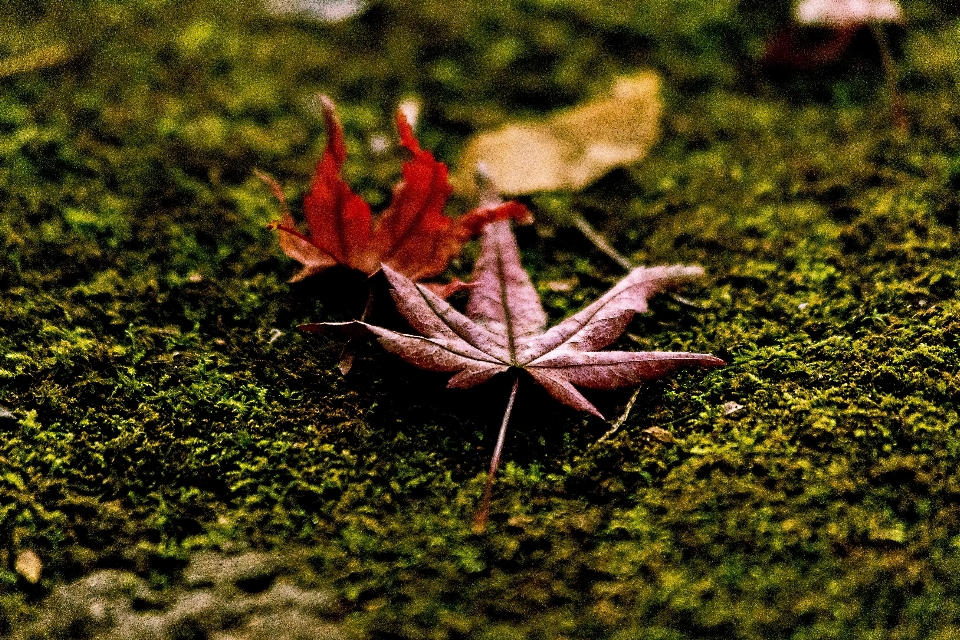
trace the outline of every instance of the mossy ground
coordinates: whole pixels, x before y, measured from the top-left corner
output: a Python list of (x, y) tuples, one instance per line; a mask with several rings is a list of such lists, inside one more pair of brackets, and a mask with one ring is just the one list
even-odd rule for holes
[[(787, 3), (656, 1), (628, 11), (593, 0), (422, 4), (384, 0), (350, 22), (328, 25), (261, 15), (248, 3), (155, 0), (28, 3), (3, 1), (0, 56), (66, 44), (69, 62), (0, 77), (0, 402), (10, 413), (0, 419), (0, 634), (22, 623), (49, 589), (98, 568), (131, 568), (158, 585), (176, 582), (191, 550), (238, 543), (268, 549), (293, 543), (309, 546), (313, 566), (348, 604), (347, 624), (359, 638), (950, 638), (960, 636), (960, 364), (960, 260), (960, 13), (949, 3), (909, 1), (899, 71), (910, 132), (893, 128), (879, 64), (868, 60), (774, 82), (757, 71), (763, 40), (790, 15)], [(642, 164), (610, 174), (580, 194), (544, 194), (528, 199), (540, 222), (519, 232), (524, 258), (554, 320), (586, 304), (623, 274), (563, 221), (565, 211), (580, 211), (637, 264), (697, 263), (709, 276), (685, 295), (695, 307), (664, 297), (631, 326), (621, 348), (702, 351), (727, 359), (726, 369), (687, 372), (643, 387), (627, 422), (610, 440), (594, 445), (610, 425), (555, 404), (528, 380), (521, 385), (487, 535), (469, 531), (510, 381), (467, 391), (445, 391), (445, 376), (418, 371), (365, 344), (349, 377), (335, 371), (341, 345), (294, 330), (298, 322), (349, 318), (364, 305), (361, 279), (333, 271), (296, 286), (266, 224), (278, 209), (252, 169), (271, 171), (295, 197), (304, 190), (324, 139), (315, 96), (324, 91), (337, 100), (352, 154), (347, 176), (368, 199), (382, 206), (398, 173), (397, 155), (367, 152), (369, 136), (387, 134), (397, 99), (416, 94), (425, 103), (421, 141), (450, 163), (475, 129), (569, 105), (604, 88), (613, 74), (653, 66), (665, 75), (667, 109), (662, 140)], [(42, 583), (31, 586), (13, 571), (14, 555), (31, 548), (44, 562)], [(619, 416), (630, 392), (591, 394), (605, 414)], [(644, 434), (651, 426), (669, 430), (673, 443)], [(745, 407), (725, 417), (731, 400)], [(468, 272), (469, 255), (453, 271)]]

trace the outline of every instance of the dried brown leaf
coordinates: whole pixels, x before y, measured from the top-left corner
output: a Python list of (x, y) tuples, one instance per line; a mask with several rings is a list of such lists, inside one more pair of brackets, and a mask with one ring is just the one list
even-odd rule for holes
[(34, 551), (28, 549), (20, 551), (17, 555), (14, 566), (15, 570), (28, 582), (35, 585), (40, 579), (43, 567), (42, 561)]
[(497, 130), (481, 133), (468, 143), (461, 159), (458, 181), (466, 191), (472, 189), (473, 181), (472, 173), (479, 162), (485, 164), (492, 178), (502, 193), (513, 195), (546, 190), (570, 189), (579, 190), (616, 167), (633, 163), (644, 157), (658, 136), (660, 115), (662, 107), (659, 95), (659, 76), (649, 70), (635, 76), (618, 78), (610, 95), (558, 113), (542, 121), (508, 124)]

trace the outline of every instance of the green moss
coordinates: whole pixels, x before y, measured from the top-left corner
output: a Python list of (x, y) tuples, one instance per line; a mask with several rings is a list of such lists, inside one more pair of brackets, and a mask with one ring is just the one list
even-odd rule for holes
[[(0, 79), (0, 406), (0, 497), (0, 635), (26, 620), (51, 588), (100, 567), (129, 569), (159, 587), (178, 585), (188, 552), (209, 547), (310, 545), (309, 562), (347, 603), (347, 624), (361, 638), (731, 638), (952, 637), (960, 626), (960, 576), (958, 286), (960, 118), (955, 43), (960, 14), (943, 3), (911, 2), (900, 71), (910, 133), (893, 130), (877, 61), (773, 82), (758, 71), (764, 40), (789, 14), (788, 3), (654, 3), (626, 12), (598, 2), (431, 3), (415, 6), (388, 0), (341, 24), (264, 16), (239, 3), (40, 3), (0, 23), (0, 56), (69, 41), (71, 61)], [(327, 92), (338, 102), (352, 156), (345, 172), (358, 191), (383, 207), (399, 172), (396, 154), (369, 151), (371, 135), (392, 135), (391, 112), (401, 95), (423, 98), (422, 143), (450, 162), (474, 129), (568, 105), (604, 88), (613, 74), (650, 65), (664, 72), (667, 106), (662, 140), (643, 163), (611, 173), (580, 193), (540, 194), (529, 199), (539, 223), (518, 232), (524, 257), (553, 320), (584, 306), (623, 274), (565, 222), (570, 210), (582, 214), (635, 263), (701, 263), (709, 275), (681, 301), (664, 296), (630, 326), (619, 348), (710, 351), (729, 361), (726, 369), (688, 372), (643, 386), (622, 428), (598, 445), (611, 425), (558, 406), (528, 380), (521, 384), (487, 536), (469, 530), (510, 381), (466, 391), (445, 390), (445, 376), (416, 371), (369, 344), (358, 344), (355, 369), (345, 378), (335, 370), (343, 345), (295, 330), (300, 322), (349, 318), (363, 308), (363, 279), (335, 270), (298, 285), (284, 282), (293, 270), (265, 225), (279, 210), (252, 170), (275, 174), (297, 204), (324, 140), (315, 96)], [(31, 586), (13, 570), (14, 553), (34, 549), (45, 563), (41, 585)], [(631, 394), (627, 391), (591, 394), (606, 416), (620, 416)], [(453, 270), (468, 273), (473, 248)]]

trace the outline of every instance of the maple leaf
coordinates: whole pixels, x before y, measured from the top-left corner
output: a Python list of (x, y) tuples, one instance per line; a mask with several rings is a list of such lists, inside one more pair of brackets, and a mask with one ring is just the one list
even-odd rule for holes
[[(455, 219), (444, 214), (444, 209), (451, 192), (446, 166), (420, 147), (402, 111), (398, 111), (396, 122), (401, 145), (412, 155), (402, 166), (402, 181), (394, 188), (391, 205), (375, 219), (368, 204), (352, 191), (340, 174), (347, 155), (343, 131), (331, 100), (324, 95), (321, 99), (328, 140), (303, 204), (307, 233), (299, 230), (278, 184), (266, 174), (259, 174), (282, 204), (282, 219), (269, 225), (279, 231), (280, 248), (290, 257), (304, 265), (290, 280), (301, 280), (338, 263), (369, 274), (375, 273), (383, 263), (413, 280), (421, 280), (441, 274), (468, 240), (479, 233), (484, 224), (502, 215), (515, 215), (519, 221), (529, 215), (523, 207), (513, 207), (505, 210), (477, 209)], [(458, 287), (434, 287), (441, 295)]]
[[(630, 386), (691, 366), (714, 367), (725, 363), (712, 355), (681, 352), (599, 352), (620, 336), (636, 313), (645, 312), (649, 297), (702, 274), (702, 268), (687, 266), (665, 266), (634, 269), (607, 293), (573, 316), (545, 331), (546, 315), (528, 273), (523, 269), (509, 219), (488, 224), (484, 229), (466, 314), (459, 312), (437, 295), (385, 265), (382, 269), (392, 287), (392, 295), (401, 314), (420, 335), (403, 333), (361, 322), (300, 325), (303, 330), (362, 330), (375, 334), (384, 348), (420, 368), (455, 373), (448, 383), (449, 388), (470, 388), (511, 369), (526, 371), (558, 401), (602, 418), (600, 412), (575, 388), (611, 389)], [(480, 531), (485, 525), (492, 486), (517, 388), (516, 378), (493, 455), (484, 500), (474, 525)], [(497, 202), (486, 205), (496, 209), (509, 206)]]

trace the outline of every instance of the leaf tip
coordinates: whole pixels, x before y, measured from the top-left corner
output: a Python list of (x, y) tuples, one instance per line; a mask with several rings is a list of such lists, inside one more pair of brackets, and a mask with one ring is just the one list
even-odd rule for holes
[(335, 117), (335, 106), (332, 100), (329, 96), (325, 94), (321, 94), (319, 97), (321, 108), (325, 117), (330, 116)]
[(405, 148), (415, 155), (423, 153), (423, 151), (414, 135), (412, 126), (409, 121), (406, 114), (403, 109), (398, 109), (396, 119), (396, 124), (401, 144)]
[[(380, 267), (378, 272), (382, 272), (389, 282), (393, 285), (393, 280), (398, 276), (400, 276), (399, 272), (392, 268), (388, 265), (382, 262), (381, 261)], [(375, 272), (371, 277), (377, 273)]]
[(349, 345), (345, 348), (337, 365), (341, 375), (346, 376), (352, 368), (354, 359), (354, 352), (350, 349)]
[(343, 133), (342, 125), (336, 112), (335, 106), (331, 98), (324, 94), (319, 99), (327, 133), (327, 141), (326, 150), (332, 158), (335, 164), (338, 169), (345, 162), (346, 156), (346, 150)]
[(710, 368), (727, 366), (727, 362), (720, 358), (710, 355), (704, 357), (702, 362), (702, 366)]

